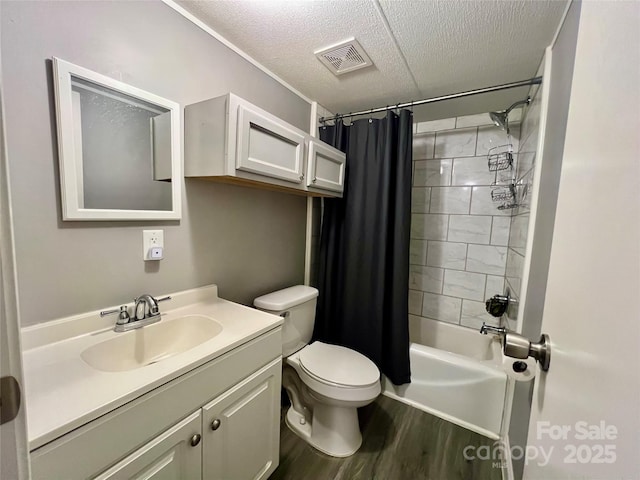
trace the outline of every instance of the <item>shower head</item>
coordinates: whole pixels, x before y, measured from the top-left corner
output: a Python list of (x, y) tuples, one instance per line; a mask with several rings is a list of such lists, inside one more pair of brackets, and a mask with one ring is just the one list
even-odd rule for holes
[(531, 102), (531, 98), (528, 96), (526, 100), (519, 101), (514, 103), (507, 109), (503, 111), (499, 112), (490, 112), (489, 115), (495, 126), (505, 130), (509, 129), (508, 128), (508, 116), (511, 111), (516, 107), (520, 105), (528, 104)]

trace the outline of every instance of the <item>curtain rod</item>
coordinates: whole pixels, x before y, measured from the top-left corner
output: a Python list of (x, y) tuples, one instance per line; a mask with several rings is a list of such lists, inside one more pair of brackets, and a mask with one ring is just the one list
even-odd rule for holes
[(346, 114), (339, 114), (332, 116), (319, 118), (319, 122), (323, 124), (331, 120), (337, 120), (343, 118), (365, 115), (397, 109), (432, 103), (475, 95), (499, 91), (514, 88), (534, 85), (542, 83), (542, 76), (529, 79), (490, 87), (488, 87), (457, 93), (416, 101), (401, 103), (394, 105), (383, 107), (374, 108)]

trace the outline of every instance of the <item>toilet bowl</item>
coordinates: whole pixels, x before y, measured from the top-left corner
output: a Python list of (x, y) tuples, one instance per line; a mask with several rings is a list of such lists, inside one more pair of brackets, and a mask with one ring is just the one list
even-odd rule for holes
[(362, 438), (358, 422), (357, 409), (372, 402), (381, 392), (379, 371), (373, 362), (363, 355), (348, 348), (316, 341), (308, 344), (311, 338), (315, 316), (315, 308), (318, 291), (310, 286), (295, 286), (257, 298), (254, 302), (255, 307), (283, 317), (283, 355), (284, 359), (283, 385), (291, 401), (285, 420), (288, 427), (296, 434), (323, 453), (337, 457), (347, 457), (356, 452), (361, 445)]

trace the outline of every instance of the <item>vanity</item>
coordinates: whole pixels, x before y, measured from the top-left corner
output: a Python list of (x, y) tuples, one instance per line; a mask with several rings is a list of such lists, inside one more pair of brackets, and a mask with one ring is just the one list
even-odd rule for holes
[(158, 323), (125, 332), (114, 332), (115, 319), (92, 312), (22, 329), (29, 441), (33, 479), (112, 479), (127, 478), (224, 479), (266, 478), (278, 467), (280, 398), (282, 362), (281, 318), (219, 298), (216, 285), (171, 294), (171, 301), (161, 303), (162, 317)]

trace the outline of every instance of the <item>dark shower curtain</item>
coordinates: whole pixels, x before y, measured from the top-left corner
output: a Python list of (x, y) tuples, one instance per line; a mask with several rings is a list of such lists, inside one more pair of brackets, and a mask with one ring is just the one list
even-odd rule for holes
[(394, 384), (410, 383), (408, 315), (408, 284), (412, 159), (412, 123), (411, 112), (404, 110), (398, 115), (389, 111), (384, 119), (361, 119), (346, 127), (340, 120), (336, 125), (321, 129), (321, 139), (346, 153), (347, 162), (344, 198), (325, 199), (319, 256), (318, 284), (320, 293), (318, 301), (314, 334), (315, 339), (349, 347), (369, 357)]

